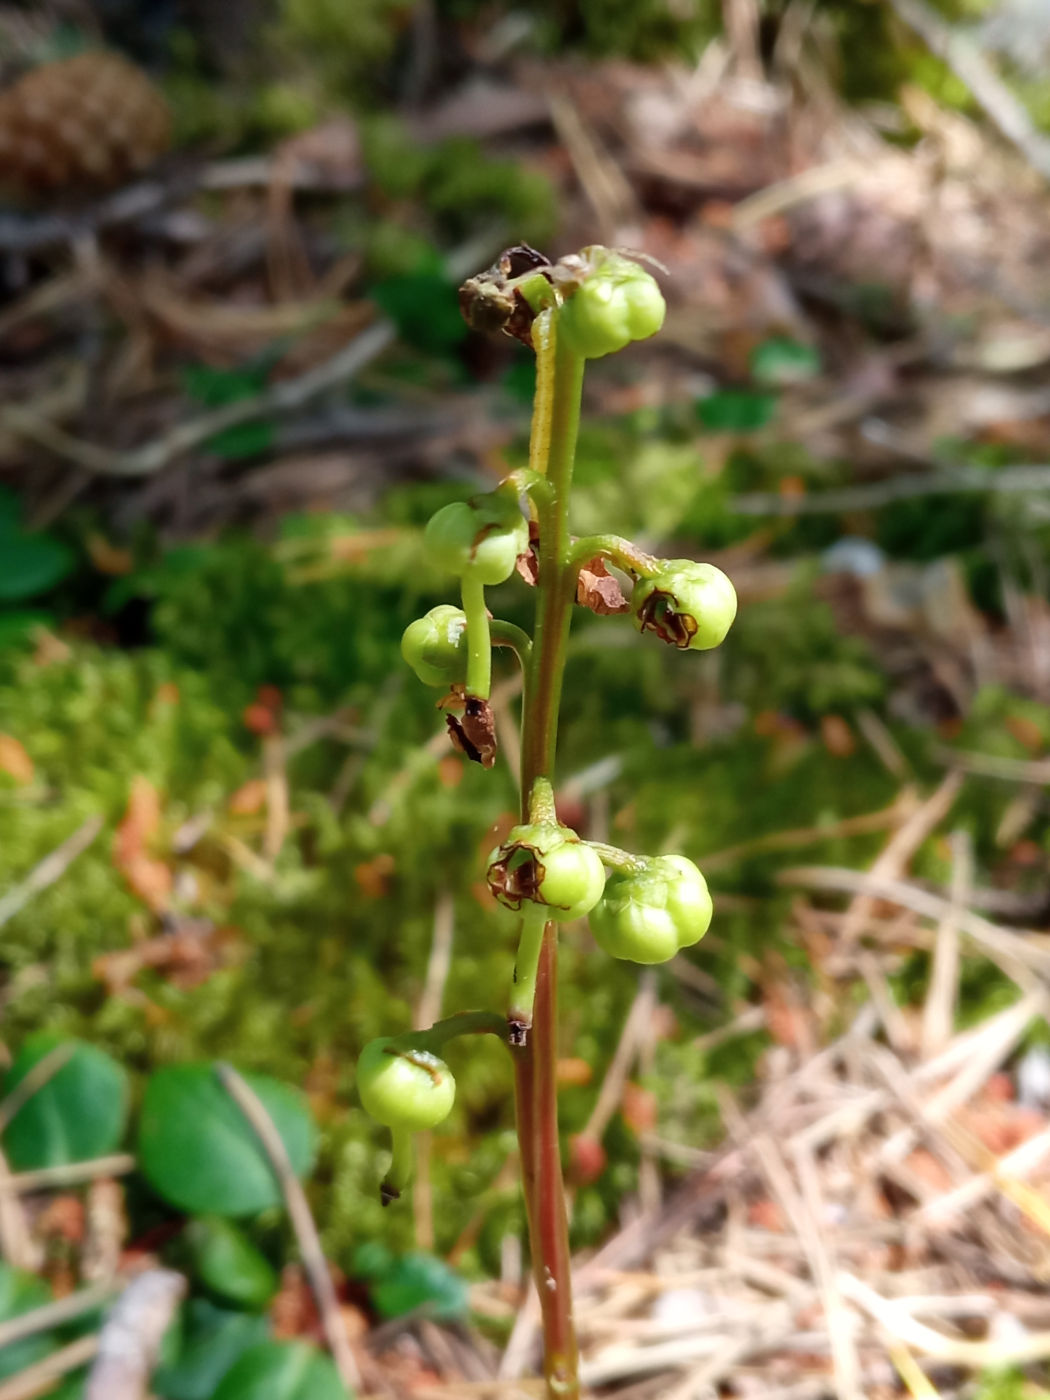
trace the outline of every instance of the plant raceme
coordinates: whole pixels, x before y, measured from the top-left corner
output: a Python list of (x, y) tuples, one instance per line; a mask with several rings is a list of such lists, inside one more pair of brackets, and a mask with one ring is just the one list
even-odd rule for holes
[[(522, 668), (521, 819), (490, 857), (486, 878), (492, 894), (519, 919), (519, 938), (506, 1012), (464, 1012), (424, 1031), (372, 1041), (359, 1057), (358, 1084), (364, 1109), (393, 1133), (393, 1161), (383, 1188), (384, 1201), (395, 1199), (411, 1177), (411, 1134), (440, 1124), (454, 1105), (454, 1080), (439, 1051), (455, 1035), (494, 1033), (513, 1049), (524, 1190), (543, 1315), (547, 1396), (576, 1400), (579, 1394), (566, 1226), (557, 1133), (555, 1025), (556, 929), (586, 916), (599, 949), (616, 958), (647, 965), (664, 962), (703, 937), (712, 919), (712, 902), (703, 876), (683, 855), (639, 856), (584, 839), (556, 818), (553, 786), (558, 710), (572, 608), (577, 601), (602, 613), (630, 611), (637, 628), (680, 650), (706, 650), (722, 643), (736, 615), (736, 595), (727, 576), (710, 563), (653, 557), (617, 535), (570, 536), (568, 511), (584, 365), (657, 333), (666, 310), (656, 279), (631, 253), (592, 246), (555, 263), (522, 244), (460, 288), (460, 306), (474, 330), (512, 335), (536, 351), (537, 375), (528, 468), (512, 472), (493, 490), (439, 509), (424, 531), (424, 550), (438, 570), (459, 579), (461, 607), (443, 603), (409, 626), (402, 639), (402, 655), (423, 683), (447, 691), (441, 701), (454, 745), (487, 768), (496, 760), (495, 728), (489, 703), (492, 646), (511, 646)], [(536, 584), (536, 624), (533, 637), (489, 615), (484, 589), (506, 582), (516, 570)], [(619, 595), (606, 563), (633, 580), (629, 601)]]

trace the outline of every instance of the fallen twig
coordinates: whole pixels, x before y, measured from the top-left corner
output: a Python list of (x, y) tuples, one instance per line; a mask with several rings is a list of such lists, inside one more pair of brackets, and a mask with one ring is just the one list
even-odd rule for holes
[(308, 1277), (317, 1303), (326, 1340), (344, 1385), (351, 1391), (360, 1388), (361, 1380), (356, 1361), (348, 1341), (331, 1276), (307, 1200), (283, 1142), (264, 1105), (243, 1078), (231, 1065), (221, 1063), (216, 1066), (216, 1075), (239, 1108), (259, 1139), (284, 1197)]
[(1050, 1357), (1050, 1332), (1034, 1333), (992, 1341), (976, 1341), (946, 1336), (919, 1322), (898, 1301), (885, 1299), (855, 1276), (844, 1272), (839, 1274), (838, 1283), (841, 1294), (873, 1317), (893, 1338), (924, 1354), (949, 1363), (979, 1369), (1031, 1364)]
[(2, 1189), (13, 1179), (5, 1154), (0, 1149), (0, 1256), (13, 1267), (32, 1270), (39, 1266), (41, 1252), (32, 1237), (27, 1218), (21, 1203), (11, 1191)]
[(985, 113), (1001, 133), (1039, 174), (1050, 180), (1050, 139), (1036, 128), (1025, 107), (1004, 82), (981, 51), (972, 33), (962, 31), (948, 22), (923, 0), (891, 0), (892, 7), (901, 20), (919, 35), (932, 52), (943, 60), (955, 75), (969, 90)]
[(35, 1400), (53, 1389), (58, 1380), (90, 1362), (98, 1350), (98, 1336), (90, 1335), (75, 1340), (0, 1384), (0, 1400)]
[(792, 516), (873, 509), (901, 500), (952, 494), (1005, 494), (1050, 492), (1050, 465), (1024, 465), (1004, 468), (993, 471), (965, 466), (922, 474), (898, 475), (876, 483), (820, 491), (799, 495), (782, 495), (774, 493), (750, 493), (732, 498), (729, 506), (738, 513), (752, 515)]
[(66, 1042), (56, 1046), (37, 1062), (0, 1103), (0, 1135), (27, 1101), (36, 1093), (66, 1065), (76, 1051), (76, 1045), (72, 1042)]
[[(949, 811), (962, 785), (962, 775), (954, 771), (949, 772), (934, 791), (914, 809), (894, 832), (868, 872), (872, 880), (900, 877), (906, 870), (912, 858)], [(854, 898), (846, 912), (840, 936), (846, 944), (854, 940), (871, 914), (875, 899), (870, 893), (860, 893)]]
[(296, 377), (274, 383), (256, 395), (180, 422), (169, 432), (142, 447), (119, 453), (81, 440), (23, 407), (8, 405), (0, 413), (0, 425), (97, 474), (130, 478), (152, 475), (220, 433), (241, 424), (294, 409), (327, 390), (350, 379), (394, 342), (397, 332), (391, 323), (384, 320), (374, 323), (326, 361)]
[(97, 1284), (0, 1323), (0, 1349), (22, 1339), (64, 1324), (103, 1305), (124, 1284), (118, 1278), (103, 1284)]
[(921, 1047), (923, 1058), (928, 1058), (943, 1048), (949, 1042), (954, 1022), (958, 986), (959, 956), (957, 914), (969, 901), (973, 880), (973, 852), (968, 832), (960, 829), (951, 834), (952, 868), (949, 898), (951, 906), (938, 925), (928, 990), (923, 1009)]
[(12, 1173), (5, 1179), (0, 1178), (0, 1194), (25, 1194), (54, 1187), (72, 1186), (101, 1177), (124, 1175), (135, 1169), (136, 1159), (130, 1154), (119, 1153), (82, 1162), (46, 1167), (20, 1173)]
[(141, 1273), (130, 1282), (107, 1316), (97, 1340), (97, 1352), (85, 1386), (85, 1400), (143, 1400), (148, 1391), (151, 1373), (156, 1365), (162, 1340), (186, 1291), (187, 1284), (183, 1276), (171, 1270), (156, 1268)]
[(102, 829), (103, 821), (101, 816), (96, 815), (88, 819), (69, 837), (30, 871), (29, 875), (0, 898), (0, 928), (16, 915), (37, 895), (60, 879), (72, 862), (92, 844)]
[[(939, 920), (952, 908), (951, 900), (922, 889), (904, 880), (875, 878), (866, 873), (842, 867), (797, 867), (777, 872), (778, 883), (839, 892), (864, 892), (913, 910), (924, 918)], [(1050, 949), (1020, 935), (968, 910), (958, 910), (956, 916), (960, 930), (970, 936), (996, 962), (1008, 969), (1012, 967), (1011, 977), (1020, 969), (1022, 977), (1034, 968), (1045, 974), (1050, 968)]]

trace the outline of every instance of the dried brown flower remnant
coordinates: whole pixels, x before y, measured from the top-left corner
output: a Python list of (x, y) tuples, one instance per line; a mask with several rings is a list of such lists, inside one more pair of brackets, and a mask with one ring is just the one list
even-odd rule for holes
[(490, 889), (505, 906), (519, 910), (524, 902), (543, 902), (540, 891), (546, 872), (536, 849), (523, 843), (511, 847), (503, 858), (490, 863), (487, 876)]
[(626, 613), (630, 611), (630, 603), (623, 593), (618, 581), (607, 569), (603, 560), (599, 557), (590, 561), (581, 568), (578, 576), (576, 596), (577, 603), (600, 615), (606, 615)]
[(494, 716), (489, 701), (465, 694), (462, 687), (456, 686), (440, 704), (441, 709), (462, 708), (462, 718), (454, 714), (446, 714), (446, 723), (453, 746), (471, 760), (487, 768), (494, 766), (497, 752), (497, 745)]
[(529, 520), (529, 549), (518, 556), (515, 567), (518, 574), (527, 585), (531, 587), (537, 586), (539, 573), (539, 526), (537, 521)]
[(21, 194), (36, 195), (115, 187), (147, 166), (170, 145), (170, 113), (162, 95), (142, 71), (114, 53), (89, 52), (34, 68), (0, 95), (0, 185)]
[(654, 588), (638, 611), (639, 630), (652, 630), (663, 641), (679, 649), (687, 649), (698, 628), (697, 619), (691, 615), (676, 610), (674, 594)]
[(550, 267), (550, 260), (524, 243), (505, 250), (495, 264), (485, 272), (467, 280), (459, 290), (460, 311), (472, 329), (484, 334), (503, 333), (520, 340), (526, 345), (531, 345), (531, 329), (534, 313), (513, 282), (531, 271)]

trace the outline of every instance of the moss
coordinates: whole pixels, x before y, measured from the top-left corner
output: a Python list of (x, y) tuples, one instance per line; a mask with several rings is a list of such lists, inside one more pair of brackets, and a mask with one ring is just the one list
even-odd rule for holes
[[(12, 1042), (31, 1028), (61, 1026), (99, 1042), (136, 1071), (179, 1058), (220, 1056), (311, 1088), (323, 1131), (322, 1163), (312, 1189), (328, 1247), (338, 1259), (369, 1233), (407, 1244), (409, 1214), (380, 1213), (375, 1191), (380, 1141), (355, 1104), (352, 1063), (364, 1040), (409, 1026), (421, 989), (439, 892), (455, 896), (455, 953), (444, 1008), (497, 1005), (514, 942), (513, 919), (477, 902), (486, 828), (517, 805), (510, 772), (462, 767), (454, 784), (426, 746), (442, 725), (431, 693), (410, 681), (397, 656), (401, 628), (446, 593), (419, 556), (419, 527), (432, 510), (463, 490), (447, 483), (398, 489), (383, 505), (384, 526), (402, 531), (380, 549), (346, 549), (366, 525), (334, 515), (290, 519), (273, 545), (243, 538), (169, 553), (123, 582), (114, 609), (134, 599), (149, 612), (150, 643), (134, 654), (73, 642), (67, 659), (40, 665), (27, 649), (0, 652), (0, 730), (23, 741), (37, 769), (32, 786), (0, 786), (0, 887), (11, 886), (94, 812), (106, 827), (94, 845), (4, 929), (5, 1020)], [(574, 636), (562, 726), (563, 772), (617, 755), (622, 770), (608, 788), (613, 841), (652, 851), (670, 841), (703, 864), (704, 855), (785, 828), (824, 825), (889, 804), (898, 787), (864, 745), (848, 759), (831, 755), (819, 739), (819, 716), (880, 702), (884, 683), (875, 661), (855, 639), (840, 637), (802, 573), (787, 598), (744, 608), (721, 662), (672, 654), (619, 619), (580, 617)], [(91, 968), (94, 960), (160, 928), (112, 862), (113, 835), (139, 773), (163, 795), (157, 852), (179, 872), (178, 912), (224, 929), (218, 967), (200, 986), (182, 987), (162, 969), (140, 972), (130, 989), (107, 994)], [(443, 1247), (459, 1236), (511, 1147), (510, 1069), (496, 1046), (453, 1047), (460, 1098), (448, 1129), (436, 1135), (432, 1169)], [(349, 732), (313, 742), (290, 757), (287, 770), (293, 827), (267, 880), (230, 857), (229, 837), (257, 846), (259, 821), (230, 815), (228, 797), (261, 770), (261, 745), (241, 719), (261, 683), (281, 688), (287, 732), (296, 734), (315, 717), (350, 708)], [(665, 507), (696, 491), (697, 460), (687, 437), (660, 444), (653, 423), (633, 422), (617, 441), (589, 436), (580, 516), (614, 492), (627, 530), (678, 529)], [(746, 896), (688, 956), (715, 977), (727, 1004), (748, 993), (754, 958), (789, 922), (773, 876), (793, 851), (745, 856), (711, 874), (715, 895)], [(718, 1056), (700, 1058), (691, 1041), (720, 1010), (701, 1006), (665, 973), (661, 992), (678, 1013), (682, 1037), (663, 1046), (655, 1080), (666, 1130), (699, 1141), (717, 1128), (710, 1080), (749, 1072), (760, 1042), (735, 1044)], [(636, 969), (601, 958), (584, 929), (562, 940), (564, 1043), (597, 1067), (607, 1063), (637, 987)], [(1019, 757), (1026, 751), (1006, 721), (1022, 719), (1050, 738), (1046, 712), (1003, 691), (986, 691), (973, 708), (965, 745)], [(610, 1129), (611, 1170), (581, 1198), (580, 1239), (597, 1237), (633, 1180), (637, 1150), (625, 1128)], [(967, 785), (957, 810), (985, 859), (1007, 794)], [(830, 837), (809, 847), (806, 859), (868, 864), (883, 839)], [(694, 710), (704, 726), (715, 688), (736, 706), (733, 725), (704, 743), (689, 734)], [(498, 1223), (516, 1197), (496, 1196), (469, 1267), (484, 1267)], [(384, 854), (394, 857), (385, 892), (369, 893), (357, 870)], [(174, 832), (205, 812), (212, 824), (190, 852), (172, 854)], [(529, 600), (515, 586), (493, 594), (492, 607), (527, 622)], [(593, 1098), (582, 1089), (565, 1094), (565, 1131), (581, 1128)], [(941, 770), (923, 767), (928, 736), (895, 729), (899, 740), (928, 781)], [(356, 776), (342, 808), (332, 808), (332, 788), (349, 760)], [(997, 991), (980, 976), (967, 985), (965, 1015)], [(943, 879), (943, 859), (931, 841), (915, 869)], [(784, 732), (757, 733), (747, 714), (779, 712)]]

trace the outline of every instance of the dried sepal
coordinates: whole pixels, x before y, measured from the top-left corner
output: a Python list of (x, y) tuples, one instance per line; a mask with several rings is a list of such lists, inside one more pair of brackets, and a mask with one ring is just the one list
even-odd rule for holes
[(630, 603), (624, 594), (617, 579), (610, 574), (602, 557), (596, 557), (580, 568), (577, 582), (576, 602), (598, 615), (624, 614), (630, 611)]
[(534, 520), (529, 520), (529, 539), (528, 548), (518, 556), (515, 567), (518, 574), (527, 585), (531, 587), (537, 586), (539, 573), (539, 524)]
[[(463, 685), (453, 685), (451, 692), (439, 702), (439, 708), (446, 711), (445, 718), (452, 746), (469, 759), (485, 768), (493, 768), (498, 751), (494, 714), (488, 700), (467, 694)], [(448, 711), (461, 710), (461, 715)]]
[(532, 346), (531, 327), (536, 314), (515, 283), (530, 274), (543, 271), (551, 266), (550, 260), (527, 244), (519, 244), (504, 251), (487, 271), (467, 280), (459, 289), (459, 302), (461, 313), (471, 328), (484, 334), (502, 333), (517, 339), (528, 346)]

